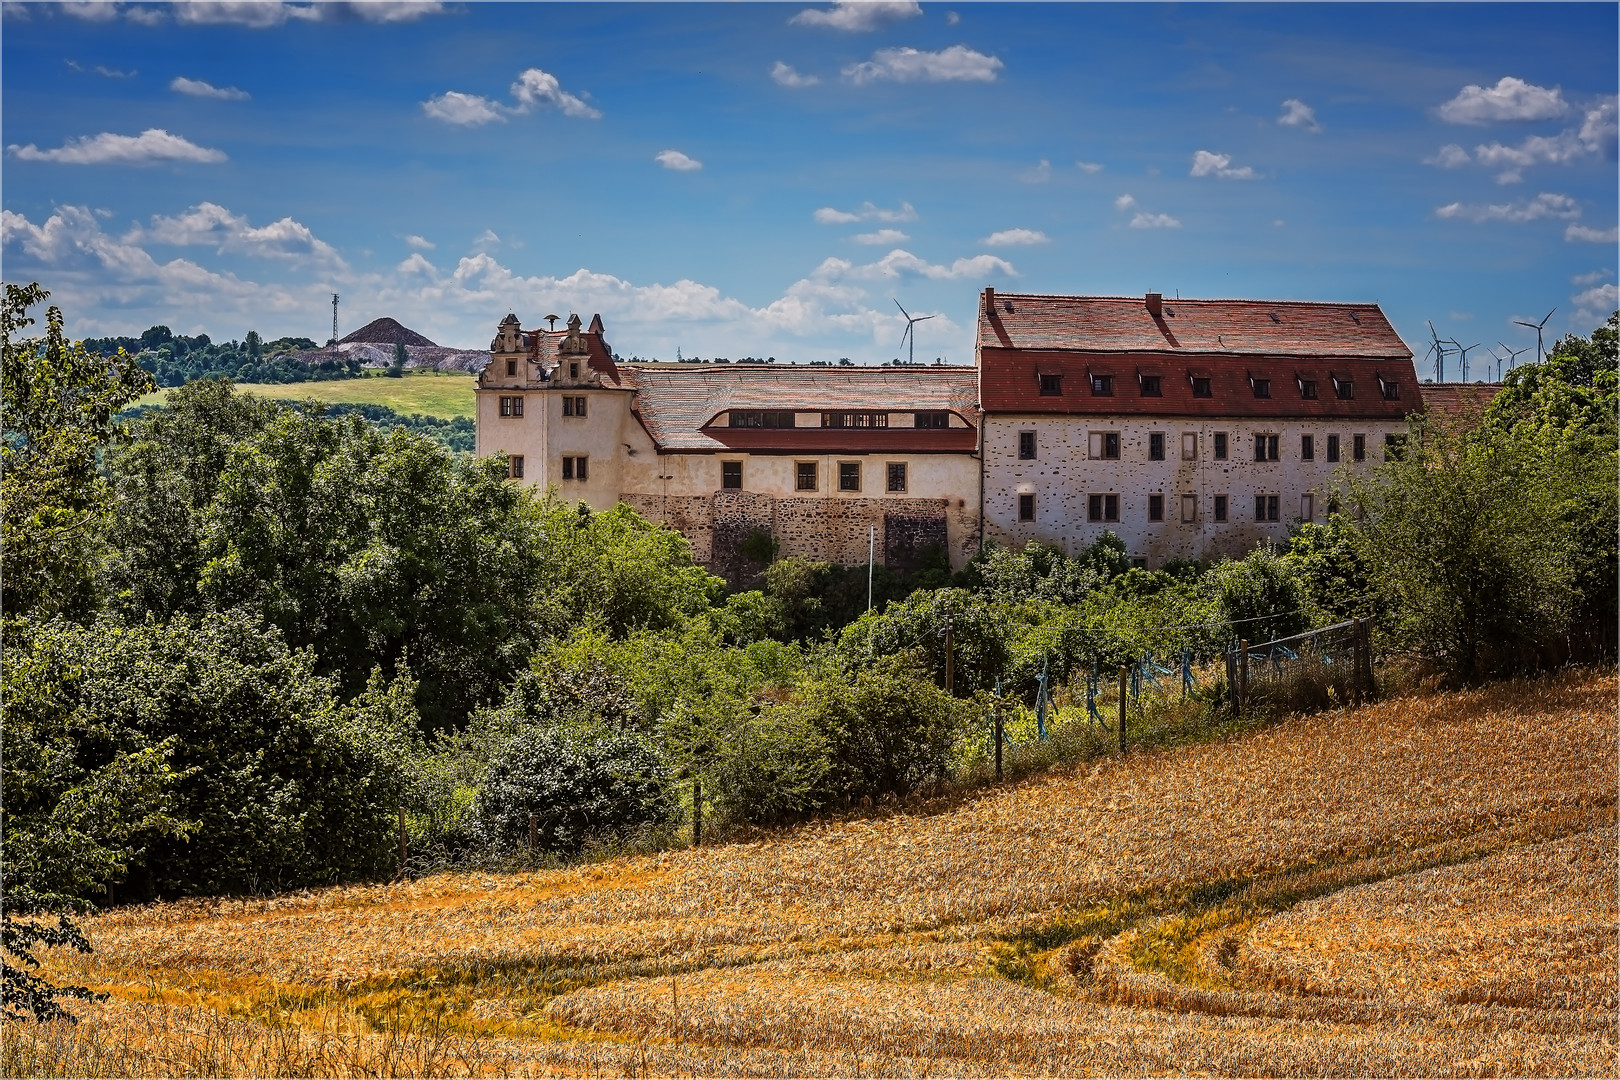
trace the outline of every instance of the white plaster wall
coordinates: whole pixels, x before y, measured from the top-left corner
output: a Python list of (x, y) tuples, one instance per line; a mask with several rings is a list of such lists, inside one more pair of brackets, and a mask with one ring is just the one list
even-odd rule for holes
[[(1173, 420), (1138, 417), (995, 417), (987, 420), (985, 436), (985, 539), (1018, 548), (1033, 540), (1073, 553), (1111, 530), (1125, 540), (1130, 554), (1154, 568), (1169, 560), (1241, 556), (1262, 541), (1286, 542), (1289, 526), (1301, 518), (1303, 493), (1315, 494), (1314, 521), (1325, 521), (1327, 492), (1336, 468), (1369, 468), (1383, 461), (1385, 433), (1404, 434), (1405, 423), (1381, 421), (1222, 419)], [(1089, 494), (1117, 493), (1120, 503), (1119, 521), (1094, 523), (1087, 520)], [(1089, 455), (1089, 434), (1113, 431), (1120, 435), (1119, 460), (1092, 460)], [(1279, 461), (1254, 462), (1253, 434), (1279, 435)], [(1279, 495), (1279, 521), (1256, 522), (1254, 496), (1259, 493)], [(1019, 432), (1036, 432), (1036, 459), (1018, 459)], [(1018, 494), (1036, 495), (1035, 521), (1018, 521)], [(1165, 461), (1149, 460), (1149, 434), (1165, 434)], [(1197, 521), (1181, 522), (1181, 495), (1197, 495)], [(1164, 521), (1149, 522), (1149, 495), (1164, 495)], [(1366, 435), (1367, 457), (1360, 465), (1352, 460), (1354, 434)], [(1183, 460), (1180, 437), (1186, 432), (1197, 436), (1196, 457)], [(1327, 435), (1341, 436), (1341, 463), (1327, 461)], [(1229, 497), (1228, 522), (1214, 521), (1214, 495)], [(1214, 433), (1228, 434), (1228, 460), (1214, 459)], [(1301, 460), (1302, 434), (1314, 436), (1315, 460)]]

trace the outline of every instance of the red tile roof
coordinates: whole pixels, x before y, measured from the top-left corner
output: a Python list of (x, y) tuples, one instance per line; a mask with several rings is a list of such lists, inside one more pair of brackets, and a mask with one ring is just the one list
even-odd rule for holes
[(1427, 411), (1453, 419), (1469, 421), (1477, 420), (1501, 389), (1501, 383), (1428, 383), (1421, 387), (1425, 407)]
[[(601, 373), (605, 384), (621, 385), (621, 379), (611, 348), (604, 339), (600, 315), (595, 315), (589, 329), (581, 331), (581, 338), (586, 345), (589, 369)], [(560, 349), (569, 334), (565, 331), (553, 330), (521, 330), (523, 344), (531, 358), (537, 360), (547, 375), (564, 361)]]

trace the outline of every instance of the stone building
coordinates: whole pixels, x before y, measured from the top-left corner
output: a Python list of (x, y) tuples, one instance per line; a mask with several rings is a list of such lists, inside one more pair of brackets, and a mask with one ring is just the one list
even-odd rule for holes
[(935, 544), (960, 568), (987, 540), (1017, 547), (1033, 539), (1072, 552), (1113, 530), (1144, 565), (1246, 552), (1261, 540), (1284, 540), (1291, 522), (1323, 519), (1332, 472), (1377, 462), (1421, 402), (1411, 354), (1376, 305), (999, 294), (986, 288), (980, 300), (976, 365), (880, 368), (616, 363), (599, 315), (585, 328), (571, 315), (565, 329), (523, 330), (515, 314), (503, 319), (477, 386), (478, 454), (507, 454), (512, 477), (604, 509), (620, 501), (688, 536), (698, 560), (733, 581), (758, 569), (744, 554), (750, 537), (768, 536), (780, 551), (851, 564), (865, 561), (870, 541), (880, 562), (904, 570)]

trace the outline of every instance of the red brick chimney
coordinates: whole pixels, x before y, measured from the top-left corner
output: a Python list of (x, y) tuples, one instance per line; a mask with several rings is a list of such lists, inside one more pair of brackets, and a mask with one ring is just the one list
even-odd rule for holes
[(987, 317), (993, 314), (995, 298), (993, 287), (987, 286), (984, 290), (983, 296), (984, 306), (984, 312)]
[(1147, 292), (1145, 298), (1146, 306), (1149, 313), (1156, 319), (1161, 318), (1163, 313), (1162, 294), (1157, 292)]

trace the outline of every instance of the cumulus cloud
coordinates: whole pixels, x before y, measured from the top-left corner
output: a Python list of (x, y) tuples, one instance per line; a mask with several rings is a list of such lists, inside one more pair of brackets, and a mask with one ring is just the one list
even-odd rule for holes
[(433, 242), (420, 235), (414, 234), (409, 234), (404, 237), (405, 243), (411, 247), (420, 250), (433, 250), (436, 246)]
[(1453, 123), (1477, 125), (1503, 121), (1530, 121), (1556, 118), (1567, 114), (1569, 107), (1562, 97), (1560, 88), (1543, 88), (1511, 76), (1503, 76), (1493, 88), (1468, 84), (1452, 99), (1439, 106), (1438, 113), (1442, 120)]
[(166, 162), (219, 163), (228, 159), (223, 151), (199, 146), (182, 137), (153, 127), (136, 136), (105, 133), (68, 139), (62, 147), (42, 150), (34, 144), (9, 144), (7, 150), (13, 157), (27, 161), (45, 161), (69, 164), (115, 164), (142, 165)]
[(1128, 193), (1124, 193), (1117, 197), (1114, 201), (1115, 210), (1123, 211), (1127, 210), (1136, 204), (1135, 197)]
[(1503, 204), (1466, 204), (1455, 202), (1436, 208), (1435, 215), (1443, 219), (1461, 219), (1475, 222), (1498, 221), (1521, 223), (1548, 218), (1572, 219), (1580, 216), (1581, 209), (1577, 201), (1567, 195), (1542, 192), (1532, 199)]
[(1576, 135), (1590, 151), (1612, 161), (1616, 159), (1617, 143), (1620, 139), (1620, 126), (1617, 122), (1617, 99), (1611, 96), (1585, 111), (1582, 125)]
[(1576, 319), (1583, 322), (1594, 322), (1605, 318), (1620, 305), (1620, 288), (1613, 282), (1593, 286), (1572, 297), (1576, 309)]
[(431, 118), (460, 126), (476, 126), (529, 113), (540, 107), (552, 107), (570, 118), (599, 119), (602, 114), (581, 97), (563, 90), (555, 76), (538, 68), (530, 68), (520, 72), (508, 90), (515, 104), (510, 105), (479, 95), (450, 90), (422, 102), (423, 112)]
[(855, 211), (845, 211), (830, 207), (823, 207), (816, 210), (813, 215), (814, 220), (821, 224), (847, 224), (872, 221), (888, 223), (903, 223), (917, 220), (918, 214), (909, 202), (903, 201), (897, 209), (890, 209), (879, 207), (869, 201), (865, 201)]
[(57, 9), (64, 14), (86, 21), (102, 22), (117, 19), (120, 4), (101, 0), (68, 0), (68, 2), (59, 4)]
[(407, 0), (362, 0), (346, 3), (281, 3), (262, 0), (191, 0), (172, 5), (176, 21), (183, 24), (214, 25), (234, 25), (254, 29), (265, 29), (280, 26), (290, 21), (304, 21), (392, 23), (409, 22), (428, 16), (448, 13), (449, 9), (445, 3)]
[(1586, 242), (1603, 243), (1613, 245), (1620, 241), (1620, 227), (1612, 226), (1606, 229), (1593, 228), (1582, 224), (1573, 223), (1566, 227), (1564, 235), (1566, 242)]
[(264, 258), (287, 259), (304, 259), (333, 264), (342, 262), (334, 248), (317, 238), (309, 228), (289, 216), (263, 226), (252, 226), (246, 218), (212, 202), (203, 202), (178, 215), (154, 215), (149, 226), (132, 230), (123, 240), (132, 243), (144, 242), (176, 246), (210, 246), (221, 254), (235, 253)]
[(1193, 155), (1190, 173), (1191, 177), (1209, 177), (1244, 180), (1257, 179), (1258, 175), (1251, 166), (1232, 167), (1232, 156), (1200, 149)]
[(884, 228), (872, 232), (856, 234), (851, 238), (854, 242), (865, 245), (879, 245), (900, 243), (910, 239), (907, 233), (900, 230), (891, 228)]
[(1078, 170), (1089, 175), (1093, 175), (1102, 171), (1104, 167), (1101, 163), (1097, 163), (1078, 160), (1074, 164)]
[(1182, 222), (1168, 214), (1143, 212), (1135, 214), (1128, 226), (1134, 229), (1153, 229), (1176, 228), (1182, 227)]
[(169, 84), (171, 90), (189, 96), (221, 100), (247, 100), (251, 97), (247, 92), (233, 86), (217, 87), (203, 80), (197, 80), (177, 75)]
[(111, 68), (104, 65), (97, 65), (94, 70), (96, 74), (106, 78), (117, 79), (128, 79), (138, 76), (138, 70), (124, 70)]
[(656, 154), (654, 160), (664, 168), (669, 170), (683, 172), (697, 171), (703, 168), (702, 162), (676, 149), (666, 149)]
[(1001, 258), (986, 254), (959, 258), (948, 264), (931, 263), (903, 249), (896, 248), (875, 262), (859, 266), (848, 266), (844, 275), (858, 279), (890, 279), (911, 275), (936, 280), (956, 280), (966, 278), (980, 279), (994, 272), (1017, 277), (1017, 272), (1011, 264)]
[(979, 241), (984, 245), (993, 247), (1004, 246), (1037, 245), (1050, 242), (1050, 238), (1042, 231), (1023, 228), (1014, 228), (995, 232)]
[(1424, 159), (1422, 163), (1448, 169), (1457, 168), (1470, 163), (1472, 159), (1464, 148), (1457, 144), (1447, 144), (1439, 149), (1434, 156)]
[(808, 8), (801, 11), (789, 20), (789, 24), (839, 30), (849, 32), (867, 32), (896, 21), (921, 15), (923, 11), (917, 2), (890, 2), (883, 0), (838, 0), (832, 8)]
[(1283, 112), (1279, 115), (1276, 122), (1282, 126), (1297, 128), (1313, 133), (1319, 133), (1322, 129), (1316, 117), (1314, 110), (1300, 99), (1290, 98), (1282, 103)]
[(778, 59), (774, 64), (770, 74), (773, 81), (782, 86), (792, 88), (799, 88), (817, 85), (820, 81), (819, 77), (812, 75), (805, 75), (800, 73), (790, 65)]
[(879, 49), (873, 55), (871, 60), (847, 65), (842, 71), (843, 77), (857, 85), (878, 81), (921, 82), (964, 81), (993, 82), (1004, 65), (1000, 58), (978, 52), (964, 45), (957, 45), (935, 52), (929, 52), (910, 47)]

